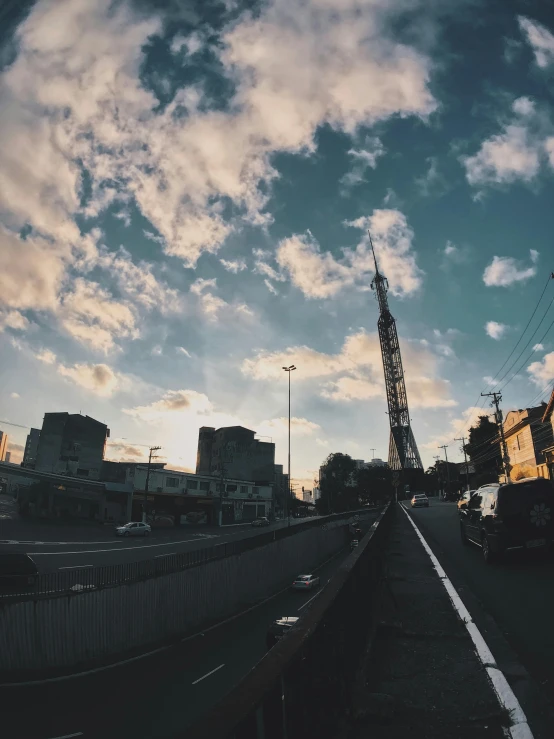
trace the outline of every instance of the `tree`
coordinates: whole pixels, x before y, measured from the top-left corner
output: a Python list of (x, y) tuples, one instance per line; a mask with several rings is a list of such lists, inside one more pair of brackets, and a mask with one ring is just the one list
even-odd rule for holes
[(357, 470), (356, 478), (357, 488), (357, 495), (359, 502), (363, 505), (374, 503), (375, 504), (383, 504), (391, 500), (393, 494), (392, 475), (392, 470), (387, 466), (373, 465), (371, 466)]
[(324, 514), (335, 512), (340, 512), (357, 507), (356, 463), (349, 455), (338, 453), (332, 453), (326, 459), (320, 470), (320, 487), (321, 495), (317, 503), (318, 512)]
[(486, 414), (478, 417), (478, 423), (469, 429), (469, 441), (464, 447), (467, 455), (473, 464), (475, 471), (475, 476), (472, 481), (473, 488), (492, 482), (497, 482), (502, 465), (500, 446), (498, 442), (498, 427)]

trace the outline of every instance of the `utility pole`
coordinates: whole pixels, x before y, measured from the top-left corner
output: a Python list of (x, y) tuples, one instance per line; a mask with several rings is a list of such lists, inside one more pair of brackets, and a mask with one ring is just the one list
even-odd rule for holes
[(437, 492), (440, 497), (440, 495), (442, 477), (440, 472), (440, 468), (439, 464), (440, 460), (440, 455), (439, 457), (438, 455), (433, 457), (435, 460), (435, 466), (437, 477), (438, 486), (438, 490)]
[(373, 448), (370, 448), (370, 451), (372, 451), (372, 462), (375, 457), (374, 452), (377, 451)]
[(462, 441), (462, 447), (464, 454), (466, 477), (467, 491), (470, 491), (469, 476), (468, 464), (465, 445), (465, 437), (463, 436), (460, 438), (453, 439), (456, 440)]
[(149, 447), (149, 455), (147, 469), (147, 474), (146, 478), (144, 495), (143, 510), (142, 517), (143, 523), (146, 523), (147, 497), (149, 486), (149, 482), (151, 465), (152, 459), (158, 457), (154, 453), (162, 448), (159, 446)]
[(510, 473), (511, 467), (509, 460), (509, 456), (503, 426), (503, 418), (501, 409), (499, 408), (499, 404), (502, 399), (501, 392), (490, 392), (488, 393), (481, 393), (481, 396), (486, 397), (492, 397), (491, 406), (495, 406), (495, 419), (499, 430), (501, 446), (501, 452), (506, 483), (511, 483)]
[(290, 525), (290, 499), (292, 495), (291, 470), (291, 372), (297, 369), (293, 364), (282, 369), (288, 373), (288, 487), (285, 506), (285, 514), (287, 517), (289, 527)]
[(447, 445), (443, 445), (438, 447), (439, 448), (443, 448), (445, 453), (446, 466), (447, 478), (447, 493), (450, 493), (450, 476), (448, 462), (447, 451)]

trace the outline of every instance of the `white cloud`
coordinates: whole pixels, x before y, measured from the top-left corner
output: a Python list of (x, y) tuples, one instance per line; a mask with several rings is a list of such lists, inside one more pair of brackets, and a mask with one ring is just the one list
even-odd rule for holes
[[(390, 30), (398, 9), (384, 3), (331, 5), (312, 0), (299, 6), (286, 0), (269, 1), (255, 17), (247, 11), (225, 30), (215, 50), (235, 91), (225, 110), (210, 108), (209, 99), (198, 81), (178, 91), (171, 103), (159, 111), (157, 98), (141, 82), (146, 42), (161, 29), (160, 19), (135, 13), (130, 2), (113, 4), (110, 0), (58, 0), (36, 4), (16, 31), (18, 55), (2, 76), (2, 141), (0, 145), (0, 175), (1, 209), (10, 214), (15, 230), (29, 223), (41, 234), (67, 244), (80, 237), (75, 218), (81, 209), (81, 162), (90, 174), (92, 195), (83, 212), (91, 217), (111, 206), (134, 202), (160, 235), (163, 249), (193, 267), (203, 252), (216, 252), (235, 225), (222, 217), (222, 208), (230, 201), (247, 222), (262, 225), (272, 220), (265, 210), (268, 200), (267, 186), (277, 174), (269, 161), (275, 152), (313, 152), (317, 128), (325, 124), (348, 133), (394, 116), (426, 118), (437, 106), (428, 86), (431, 69), (430, 59), (409, 46), (393, 40)], [(186, 47), (191, 54), (200, 49), (201, 38), (196, 33), (174, 40), (174, 49)]]
[(31, 325), (28, 319), (20, 312), (12, 310), (5, 312), (0, 311), (0, 333), (4, 331), (7, 327), (13, 330), (23, 331), (27, 330)]
[[(280, 352), (260, 352), (252, 359), (246, 359), (242, 365), (242, 373), (257, 380), (282, 380), (282, 367), (294, 363), (298, 369), (295, 375), (295, 382), (310, 381), (322, 397), (337, 401), (365, 400), (384, 396), (384, 383), (382, 377), (382, 361), (378, 335), (360, 332), (346, 337), (340, 352), (336, 354), (326, 354), (305, 346), (292, 347)], [(450, 407), (457, 404), (450, 396), (450, 383), (437, 376), (439, 358), (420, 342), (409, 341), (402, 344), (403, 361), (406, 373), (406, 383), (410, 406), (416, 408)]]
[(480, 407), (476, 407), (472, 406), (465, 409), (461, 416), (456, 418), (450, 418), (444, 425), (445, 431), (434, 435), (429, 441), (420, 444), (420, 449), (427, 449), (436, 450), (441, 444), (457, 444), (462, 442), (455, 441), (463, 436), (467, 437), (469, 428), (475, 425), (478, 421), (479, 416), (491, 416), (486, 410)]
[(368, 168), (376, 169), (378, 159), (384, 155), (386, 151), (381, 141), (378, 137), (366, 137), (363, 147), (357, 149), (353, 147), (347, 152), (352, 161), (352, 168), (339, 180), (344, 194), (347, 194), (354, 187), (366, 181), (364, 176)]
[[(538, 107), (530, 97), (520, 97), (513, 102), (509, 116), (501, 116), (499, 120), (500, 132), (485, 140), (476, 154), (472, 156), (461, 156), (460, 160), (465, 168), (468, 182), (475, 187), (490, 185), (508, 185), (518, 181), (530, 183), (536, 179), (543, 163), (550, 155), (550, 138), (553, 128), (549, 115)], [(476, 198), (483, 197), (481, 192)]]
[(117, 253), (110, 252), (106, 249), (101, 250), (95, 265), (108, 271), (115, 278), (121, 292), (136, 305), (140, 305), (148, 310), (158, 310), (164, 314), (181, 311), (183, 307), (183, 301), (177, 290), (170, 288), (164, 283), (159, 281), (153, 273), (153, 266), (144, 261), (134, 265), (130, 254), (125, 248), (121, 247)]
[(488, 336), (495, 340), (500, 340), (505, 334), (509, 327), (504, 324), (493, 321), (488, 321), (485, 326), (485, 330)]
[(144, 420), (149, 420), (158, 419), (168, 414), (185, 412), (208, 413), (213, 410), (213, 406), (206, 395), (192, 390), (177, 390), (175, 391), (167, 391), (160, 400), (156, 401), (146, 406), (140, 406), (133, 409), (128, 409), (123, 412), (136, 416)]
[(158, 345), (154, 345), (151, 350), (151, 354), (154, 356), (160, 356), (163, 354), (163, 350), (162, 346)]
[(191, 355), (187, 349), (181, 346), (176, 347), (176, 349), (177, 352), (186, 356), (191, 359)]
[(264, 279), (264, 283), (269, 291), (274, 295), (278, 295), (279, 293), (278, 291), (268, 279)]
[(55, 353), (48, 349), (43, 349), (35, 355), (38, 360), (46, 364), (54, 364), (56, 361), (56, 357)]
[(114, 347), (114, 337), (135, 339), (140, 335), (136, 323), (136, 314), (131, 305), (125, 302), (116, 300), (103, 288), (98, 283), (88, 282), (81, 278), (77, 278), (74, 283), (72, 291), (67, 293), (63, 297), (59, 313), (62, 327), (75, 339), (97, 350), (106, 352)]
[(328, 440), (324, 439), (322, 439), (318, 437), (315, 441), (317, 445), (321, 447), (326, 448), (328, 447), (330, 442)]
[(423, 196), (428, 196), (440, 194), (442, 192), (446, 189), (446, 182), (443, 176), (439, 171), (437, 157), (432, 156), (427, 158), (428, 168), (425, 174), (415, 180), (416, 185)]
[(236, 274), (247, 269), (247, 265), (245, 261), (241, 259), (234, 260), (230, 260), (220, 259), (220, 262), (226, 270), (232, 273)]
[(20, 397), (20, 395), (16, 392), (13, 392), (9, 394), (12, 399), (19, 399)]
[(525, 35), (527, 42), (532, 48), (537, 66), (543, 69), (554, 63), (554, 36), (544, 25), (523, 16), (519, 16), (518, 21), (521, 31)]
[(500, 286), (507, 287), (516, 283), (525, 281), (535, 276), (537, 268), (533, 265), (538, 261), (538, 253), (534, 250), (530, 250), (530, 255), (532, 266), (527, 267), (518, 260), (512, 257), (502, 257), (494, 256), (491, 264), (486, 267), (483, 276), (483, 280), (486, 286)]
[(57, 369), (59, 374), (81, 387), (101, 397), (110, 397), (118, 388), (122, 378), (106, 364), (96, 364), (78, 363), (70, 367), (59, 363)]
[(544, 351), (544, 346), (542, 343), (538, 343), (533, 346), (533, 352), (538, 351)]
[[(288, 417), (282, 417), (264, 421), (257, 425), (257, 434), (264, 436), (272, 436), (283, 437), (288, 434)], [(316, 432), (321, 431), (321, 427), (317, 424), (305, 418), (291, 417), (291, 436), (311, 436)]]
[(554, 352), (550, 352), (543, 357), (542, 360), (531, 363), (526, 370), (530, 375), (533, 382), (541, 387), (554, 380)]
[(192, 284), (190, 288), (191, 293), (197, 296), (201, 309), (209, 321), (216, 322), (222, 319), (252, 318), (254, 314), (252, 310), (244, 303), (229, 303), (213, 293), (217, 288), (217, 282), (216, 278), (205, 279), (203, 278), (197, 278)]
[(305, 235), (295, 235), (280, 242), (277, 251), (276, 258), (280, 267), (287, 270), (294, 285), (301, 290), (307, 298), (330, 298), (335, 296), (340, 290), (354, 282), (354, 276), (350, 267), (337, 262), (330, 252), (321, 252), (319, 245), (309, 233)]

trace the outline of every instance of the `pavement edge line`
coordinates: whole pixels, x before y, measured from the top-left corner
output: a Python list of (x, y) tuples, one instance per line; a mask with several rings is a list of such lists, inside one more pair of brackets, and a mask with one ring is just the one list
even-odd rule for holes
[(432, 564), (444, 587), (458, 616), (463, 623), (471, 638), (478, 656), (486, 671), (500, 705), (509, 712), (512, 724), (509, 728), (509, 735), (514, 739), (534, 739), (525, 714), (517, 698), (513, 692), (504, 674), (498, 667), (490, 649), (470, 615), (461, 598), (404, 505), (400, 504), (402, 509), (431, 560)]

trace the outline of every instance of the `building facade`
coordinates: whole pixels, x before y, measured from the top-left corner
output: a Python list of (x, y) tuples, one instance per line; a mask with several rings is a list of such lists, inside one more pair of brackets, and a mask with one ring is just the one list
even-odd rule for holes
[(83, 477), (93, 480), (98, 480), (100, 476), (106, 445), (110, 432), (106, 425), (90, 417), (63, 412), (45, 414), (38, 441), (36, 460), (34, 469), (58, 474), (65, 474), (76, 477)]
[(273, 487), (269, 485), (259, 485), (252, 481), (227, 477), (223, 481), (220, 477), (188, 473), (162, 468), (151, 468), (147, 493), (145, 492), (147, 471), (147, 465), (129, 465), (126, 480), (132, 483), (134, 492), (133, 505), (133, 519), (139, 521), (143, 506), (146, 502), (147, 519), (165, 518), (172, 524), (203, 523), (214, 525), (226, 525), (236, 523), (248, 523), (260, 516), (273, 517)]
[(32, 428), (31, 427), (30, 432), (27, 436), (23, 458), (22, 466), (33, 469), (35, 468), (40, 434), (40, 429)]
[(0, 461), (4, 461), (7, 448), (8, 436), (5, 432), (1, 431), (0, 432)]
[(232, 478), (238, 480), (251, 480), (262, 485), (272, 485), (275, 480), (275, 444), (271, 442), (266, 442), (255, 438), (255, 432), (244, 427), (236, 426), (217, 429), (210, 427), (201, 427), (199, 433), (196, 473), (200, 475), (220, 476), (224, 478)]
[[(554, 442), (551, 444), (546, 443), (543, 452), (545, 460), (544, 469), (542, 476), (553, 481), (554, 483)], [(553, 433), (553, 439), (554, 437), (554, 389), (542, 416), (542, 421), (544, 425), (550, 423)]]
[(554, 443), (553, 430), (550, 420), (543, 420), (547, 405), (544, 403), (537, 407), (517, 410), (508, 412), (503, 425), (508, 451), (510, 466), (510, 479), (515, 480), (527, 477), (548, 476), (544, 450)]

